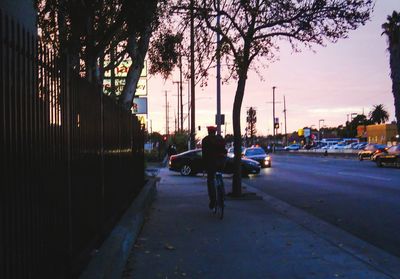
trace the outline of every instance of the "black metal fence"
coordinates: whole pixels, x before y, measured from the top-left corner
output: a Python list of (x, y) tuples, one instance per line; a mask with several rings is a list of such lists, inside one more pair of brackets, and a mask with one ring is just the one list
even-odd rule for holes
[(140, 191), (144, 183), (143, 146), (143, 131), (136, 117), (122, 110), (100, 92), (99, 88), (78, 77), (52, 52), (40, 43), (35, 35), (28, 33), (19, 25), (0, 11), (0, 65), (0, 131), (0, 163), (0, 278), (68, 278), (76, 276), (90, 256), (91, 251), (103, 240), (121, 214)]

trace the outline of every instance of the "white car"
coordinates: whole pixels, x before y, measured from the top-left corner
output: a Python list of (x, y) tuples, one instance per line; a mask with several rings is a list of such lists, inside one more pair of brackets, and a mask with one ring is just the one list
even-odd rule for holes
[(345, 149), (346, 144), (343, 142), (339, 143), (338, 143), (332, 146), (331, 149), (339, 150), (344, 149)]
[(291, 150), (299, 150), (301, 148), (300, 144), (294, 144), (287, 146), (283, 149), (288, 150), (290, 151)]
[(356, 142), (352, 142), (354, 143), (351, 143), (345, 146), (344, 149), (355, 149), (355, 145), (356, 146), (360, 143)]
[[(227, 152), (227, 157), (230, 158), (234, 158), (234, 147), (230, 147)], [(242, 154), (245, 148), (243, 146), (242, 149)]]
[(363, 149), (368, 143), (366, 142), (360, 142), (362, 143), (358, 143), (355, 147), (354, 145), (354, 149), (359, 150)]

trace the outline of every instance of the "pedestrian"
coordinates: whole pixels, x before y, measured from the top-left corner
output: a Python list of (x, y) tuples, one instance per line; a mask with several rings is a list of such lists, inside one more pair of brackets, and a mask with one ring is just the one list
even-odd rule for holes
[(209, 208), (212, 209), (214, 208), (216, 201), (215, 188), (214, 184), (215, 176), (216, 172), (222, 172), (225, 165), (227, 151), (225, 147), (225, 141), (221, 135), (216, 135), (216, 126), (207, 126), (208, 134), (202, 141), (202, 153), (203, 163), (205, 167), (207, 174), (207, 185), (209, 200)]
[(167, 152), (169, 157), (171, 157), (173, 155), (177, 154), (177, 153), (176, 149), (174, 145), (170, 144), (168, 147), (168, 148)]

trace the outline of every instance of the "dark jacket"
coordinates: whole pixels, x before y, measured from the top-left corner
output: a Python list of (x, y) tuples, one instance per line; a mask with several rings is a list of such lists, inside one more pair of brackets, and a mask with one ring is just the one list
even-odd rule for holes
[(204, 165), (207, 170), (213, 170), (217, 171), (222, 170), (225, 163), (227, 151), (225, 148), (225, 142), (223, 138), (219, 135), (207, 135), (202, 141), (202, 156)]

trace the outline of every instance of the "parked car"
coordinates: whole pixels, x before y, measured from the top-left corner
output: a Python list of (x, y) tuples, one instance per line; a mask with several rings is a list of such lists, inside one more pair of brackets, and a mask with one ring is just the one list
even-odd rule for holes
[(331, 149), (340, 150), (345, 149), (346, 143), (344, 142), (340, 142), (336, 144), (331, 147)]
[(302, 149), (307, 150), (313, 149), (315, 146), (316, 145), (310, 144), (305, 144), (302, 148)]
[(374, 161), (375, 162), (377, 157), (381, 154), (387, 152), (388, 148), (386, 145), (384, 148), (379, 148), (373, 153), (371, 157), (371, 161)]
[(395, 145), (397, 146), (392, 146), (386, 150), (382, 152), (377, 155), (375, 160), (378, 167), (386, 166), (388, 165), (392, 165), (397, 167), (400, 168), (400, 145)]
[(275, 144), (275, 152), (280, 151), (284, 151), (285, 150), (283, 145), (281, 144)]
[(373, 144), (367, 144), (364, 148), (364, 149), (359, 152), (358, 155), (359, 160), (361, 161), (365, 159), (367, 159), (372, 160), (374, 153), (378, 150), (380, 152), (384, 150), (386, 146), (385, 145)]
[(360, 144), (358, 142), (354, 142), (349, 144), (348, 144), (343, 148), (346, 149), (356, 149), (356, 146)]
[(354, 146), (354, 149), (360, 150), (364, 148), (365, 148), (365, 146), (369, 143), (365, 142), (362, 142), (358, 143), (358, 144)]
[(292, 150), (298, 150), (302, 147), (301, 146), (300, 144), (293, 144), (291, 145), (287, 146), (286, 145), (285, 150), (289, 151)]
[[(230, 147), (227, 152), (227, 157), (232, 158), (234, 157), (234, 147)], [(243, 146), (241, 149), (242, 154), (245, 148)]]
[(250, 159), (254, 160), (260, 163), (261, 167), (265, 168), (266, 167), (271, 167), (271, 156), (267, 155), (263, 148), (259, 147), (249, 147), (251, 148), (246, 148), (243, 152), (244, 157)]
[[(169, 162), (169, 170), (174, 171), (180, 172), (180, 174), (184, 176), (195, 175), (205, 171), (204, 163), (202, 157), (202, 149), (195, 149), (171, 156)], [(245, 158), (241, 158), (242, 175), (246, 176), (250, 174), (258, 174), (261, 168), (260, 164), (256, 161), (249, 159)], [(234, 158), (227, 157), (226, 164), (223, 172), (228, 174), (233, 173), (234, 165)]]

